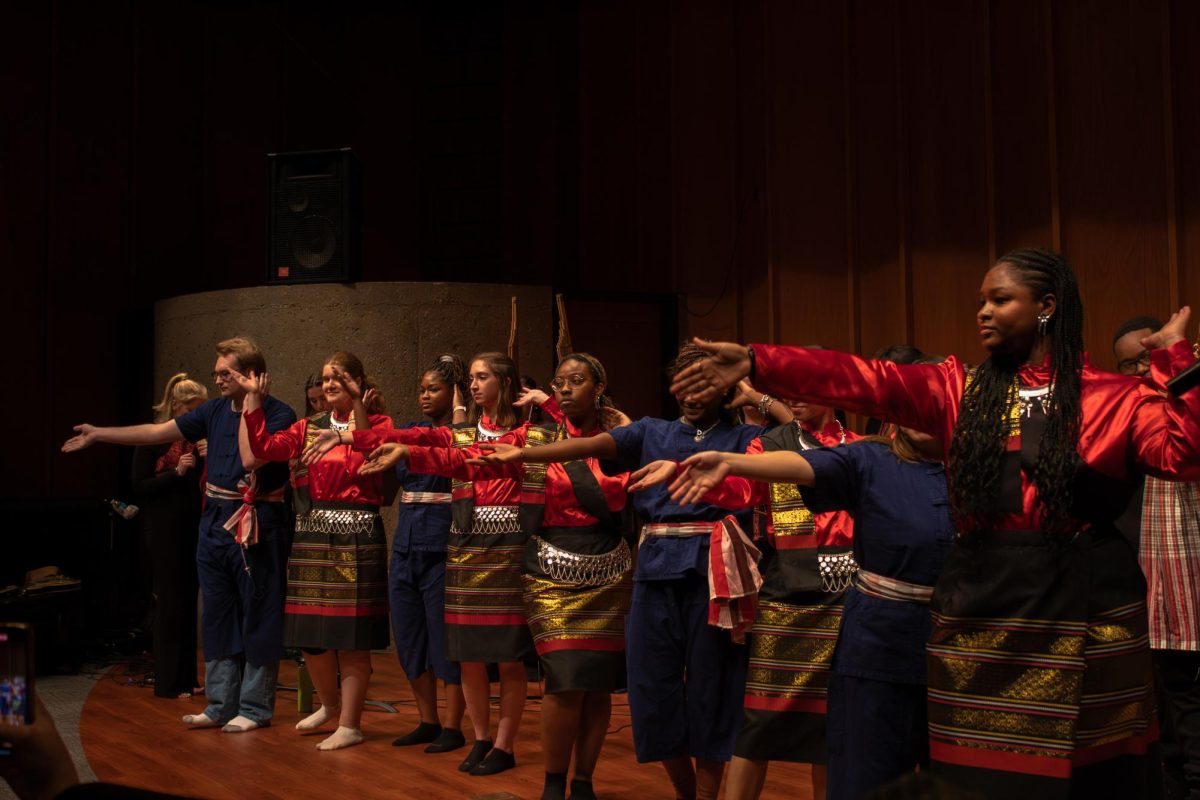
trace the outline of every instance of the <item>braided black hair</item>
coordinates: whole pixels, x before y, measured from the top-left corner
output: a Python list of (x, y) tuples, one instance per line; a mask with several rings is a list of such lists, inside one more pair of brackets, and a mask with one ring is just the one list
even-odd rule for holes
[(464, 402), (470, 397), (467, 365), (459, 355), (451, 353), (445, 353), (436, 357), (434, 361), (423, 374), (434, 374), (452, 390), (457, 387)]
[[(1063, 255), (1032, 248), (1015, 250), (1000, 258), (996, 264), (1008, 266), (1037, 299), (1053, 293), (1057, 306), (1045, 329), (1051, 340), (1051, 394), (1047, 408), (1047, 419), (1033, 476), (1039, 498), (1039, 515), (1044, 530), (1053, 533), (1069, 532), (1071, 525), (1072, 484), (1078, 460), (1077, 449), (1081, 419), (1080, 387), (1083, 356), (1083, 307), (1073, 271)], [(1018, 400), (1016, 378), (1021, 359), (994, 353), (978, 368), (964, 394), (950, 450), (949, 473), (952, 506), (960, 531), (991, 527), (997, 521), (1002, 461), (1009, 430), (1009, 411)]]

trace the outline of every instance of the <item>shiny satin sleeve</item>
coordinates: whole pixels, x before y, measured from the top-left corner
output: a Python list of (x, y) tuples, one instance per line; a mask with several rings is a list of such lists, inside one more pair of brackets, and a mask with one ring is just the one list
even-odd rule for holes
[(965, 373), (963, 365), (953, 355), (940, 364), (899, 365), (892, 362), (868, 359), (838, 351), (786, 346), (755, 344), (756, 370), (754, 381), (756, 389), (784, 398), (808, 401), (878, 418), (942, 437), (948, 442), (954, 425), (963, 388)]
[[(474, 465), (465, 462), (484, 454), (477, 446), (463, 448), (417, 445), (409, 445), (408, 468), (410, 472), (418, 474), (436, 475), (468, 481), (485, 480), (494, 480), (503, 478), (520, 479), (522, 475), (522, 466), (518, 463)], [(524, 448), (528, 426), (522, 426), (501, 436), (497, 441)]]
[[(1193, 390), (1176, 397), (1169, 394), (1165, 397), (1144, 384), (1129, 394), (1135, 404), (1130, 433), (1134, 461), (1146, 473), (1160, 478), (1191, 481), (1200, 480), (1200, 391)], [(1150, 384), (1164, 385), (1169, 378), (1194, 363), (1189, 342), (1181, 341), (1168, 348), (1152, 350)]]
[(352, 432), (354, 450), (368, 452), (373, 450), (385, 443), (395, 443), (433, 447), (451, 447), (452, 441), (449, 426), (397, 428), (393, 426), (385, 429), (373, 426), (370, 430), (356, 430)]
[(298, 456), (303, 449), (307, 419), (299, 420), (287, 428), (273, 433), (267, 433), (265, 411), (261, 407), (243, 414), (249, 445), (256, 458), (268, 461), (285, 461)]
[[(741, 476), (730, 474), (719, 484), (708, 491), (700, 502), (731, 510), (750, 509), (767, 503), (769, 484), (759, 481), (751, 480)], [(750, 442), (745, 451), (745, 455), (758, 455), (764, 452), (761, 439), (756, 437)]]

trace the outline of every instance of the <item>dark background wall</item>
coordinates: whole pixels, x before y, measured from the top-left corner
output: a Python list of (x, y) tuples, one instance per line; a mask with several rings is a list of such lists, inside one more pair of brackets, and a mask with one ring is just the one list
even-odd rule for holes
[(351, 146), (363, 166), (363, 280), (434, 280), (547, 284), (571, 297), (574, 343), (621, 367), (617, 395), (652, 406), (661, 387), (658, 330), (674, 325), (668, 297), (681, 293), (680, 333), (811, 343), (863, 351), (904, 339), (936, 352), (977, 356), (971, 319), (980, 274), (997, 255), (1016, 245), (1043, 244), (1063, 249), (1078, 268), (1088, 309), (1088, 344), (1101, 365), (1111, 366), (1107, 335), (1124, 317), (1200, 298), (1200, 5), (1183, 0), (612, 0), (463, 3), (56, 2), (5, 6), (0, 79), (0, 238), (9, 282), (9, 381), (20, 396), (0, 467), (3, 498), (85, 496), (115, 491), (123, 469), (114, 447), (85, 470), (54, 452), (74, 421), (142, 422), (152, 398), (152, 303), (178, 294), (257, 285), (264, 274), (266, 152)]

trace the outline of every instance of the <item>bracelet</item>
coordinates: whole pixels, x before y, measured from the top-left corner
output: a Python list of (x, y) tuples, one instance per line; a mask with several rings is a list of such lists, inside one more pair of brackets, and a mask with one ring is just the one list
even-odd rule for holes
[(776, 399), (765, 393), (761, 397), (758, 406), (758, 410), (761, 416), (765, 418), (768, 414), (769, 409), (774, 403)]
[(748, 378), (752, 384), (756, 381), (756, 355), (752, 345), (748, 345), (746, 349), (750, 366), (749, 371)]
[(453, 407), (452, 411), (463, 411), (464, 413), (468, 411), (467, 407), (463, 405), (458, 405)]

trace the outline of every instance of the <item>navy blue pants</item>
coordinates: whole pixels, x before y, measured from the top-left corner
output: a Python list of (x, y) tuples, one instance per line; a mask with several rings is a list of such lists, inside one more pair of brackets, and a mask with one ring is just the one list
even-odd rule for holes
[(642, 763), (687, 756), (714, 761), (729, 761), (741, 722), (748, 649), (732, 643), (729, 632), (707, 625), (708, 589), (706, 576), (691, 573), (677, 580), (635, 582), (626, 628), (626, 646), (629, 701), (636, 757)]
[(397, 655), (407, 677), (412, 681), (431, 669), (436, 677), (450, 684), (461, 684), (459, 663), (446, 659), (445, 591), (446, 552), (413, 551), (405, 552), (393, 551), (389, 567), (389, 601), (392, 630)]
[(928, 769), (929, 761), (926, 685), (895, 683), (835, 674), (829, 677), (827, 704), (828, 779), (827, 800), (857, 800), (866, 792), (914, 770), (919, 763), (924, 771)]
[(254, 666), (278, 662), (283, 655), (282, 626), (286, 576), (286, 561), (289, 545), (283, 503), (260, 503), (257, 508), (259, 527), (259, 543), (244, 550), (222, 526), (241, 502), (209, 499), (200, 522), (197, 556), (198, 579), (203, 599), (202, 632), (205, 661), (242, 657)]

